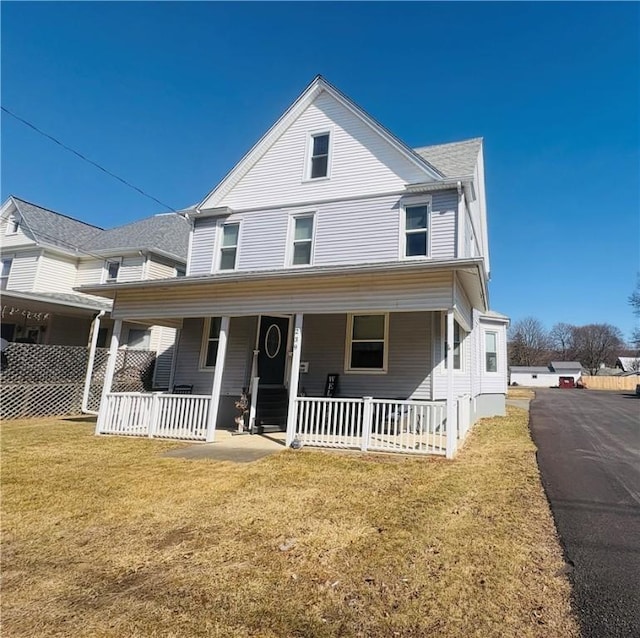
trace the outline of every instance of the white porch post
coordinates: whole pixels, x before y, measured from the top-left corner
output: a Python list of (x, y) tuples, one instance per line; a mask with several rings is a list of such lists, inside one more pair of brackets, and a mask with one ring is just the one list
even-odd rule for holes
[(97, 314), (92, 323), (92, 329), (90, 343), (90, 347), (85, 379), (81, 409), (83, 413), (97, 414), (97, 413), (88, 409), (88, 405), (90, 392), (90, 387), (99, 332), (101, 319), (105, 312), (104, 310)]
[(122, 320), (115, 320), (112, 332), (108, 357), (101, 397), (99, 415), (97, 420), (95, 433), (99, 435), (101, 424), (105, 417), (107, 400), (107, 396), (111, 390), (116, 364), (118, 350), (122, 326)]
[(292, 354), (291, 370), (289, 388), (289, 398), (287, 423), (286, 446), (290, 446), (294, 438), (296, 421), (296, 410), (297, 408), (296, 401), (298, 394), (300, 366), (302, 338), (303, 317), (303, 313), (296, 313), (295, 318)]
[(222, 316), (221, 321), (218, 343), (218, 347), (215, 366), (209, 411), (207, 420), (206, 441), (210, 443), (214, 441), (218, 415), (221, 390), (225, 359), (228, 337), (230, 320), (229, 316)]
[(453, 309), (447, 310), (446, 321), (446, 337), (447, 351), (446, 355), (447, 375), (447, 398), (446, 402), (447, 422), (446, 457), (451, 459), (455, 455), (457, 440), (456, 407), (454, 396), (454, 318)]

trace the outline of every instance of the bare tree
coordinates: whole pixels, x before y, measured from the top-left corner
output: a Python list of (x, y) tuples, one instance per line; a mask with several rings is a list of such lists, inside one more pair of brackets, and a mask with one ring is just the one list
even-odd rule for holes
[(528, 317), (513, 323), (509, 330), (509, 359), (510, 365), (539, 365), (548, 363), (549, 351), (549, 337), (544, 327), (540, 321), (533, 317)]
[[(630, 305), (632, 306), (633, 313), (636, 317), (640, 317), (640, 274), (637, 279), (636, 287), (634, 291), (630, 296), (628, 300)], [(635, 349), (640, 350), (640, 327), (636, 326), (632, 334), (631, 343)]]
[(555, 324), (552, 328), (549, 334), (550, 347), (552, 348), (554, 354), (558, 359), (567, 361), (574, 359), (575, 355), (574, 332), (576, 327), (570, 324), (561, 322)]
[(602, 364), (613, 366), (618, 356), (618, 352), (623, 346), (622, 333), (618, 328), (609, 324), (590, 324), (583, 326), (575, 327), (573, 333), (575, 349), (575, 355), (584, 367), (590, 370), (591, 374), (596, 375)]

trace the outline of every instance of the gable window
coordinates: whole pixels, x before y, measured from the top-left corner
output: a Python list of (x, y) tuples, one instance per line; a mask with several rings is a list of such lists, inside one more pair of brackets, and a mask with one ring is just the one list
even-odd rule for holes
[(328, 176), (329, 155), (329, 133), (323, 133), (311, 136), (311, 148), (309, 174), (310, 179), (324, 178)]
[(366, 315), (349, 315), (347, 323), (347, 335), (345, 365), (345, 372), (378, 373), (383, 373), (387, 371), (388, 342), (388, 314), (368, 314)]
[(113, 283), (117, 282), (119, 272), (121, 263), (120, 259), (105, 260), (104, 273), (104, 283)]
[(7, 235), (17, 234), (19, 230), (20, 226), (20, 222), (18, 218), (11, 216), (8, 220), (5, 233)]
[(7, 287), (9, 277), (12, 265), (13, 258), (4, 258), (1, 260), (0, 281), (0, 289), (5, 290)]
[(220, 246), (219, 267), (220, 270), (234, 270), (236, 266), (237, 251), (238, 247), (239, 231), (240, 223), (230, 223), (222, 225), (222, 237)]
[(314, 214), (300, 215), (293, 218), (293, 241), (291, 257), (291, 265), (295, 266), (302, 265), (310, 265), (312, 260), (313, 237), (314, 231)]
[(221, 321), (221, 317), (206, 318), (204, 323), (200, 359), (200, 368), (205, 369), (214, 368), (216, 362), (218, 347)]
[(404, 207), (404, 256), (408, 258), (413, 257), (428, 256), (428, 237), (429, 203), (423, 203), (423, 204), (407, 206)]
[[(462, 343), (466, 335), (465, 331), (460, 326), (455, 320), (454, 323), (453, 346), (453, 370), (462, 370)], [(446, 325), (445, 321), (444, 360), (444, 368), (447, 368), (448, 343)]]
[(485, 332), (485, 368), (486, 372), (497, 372), (497, 333), (493, 332)]

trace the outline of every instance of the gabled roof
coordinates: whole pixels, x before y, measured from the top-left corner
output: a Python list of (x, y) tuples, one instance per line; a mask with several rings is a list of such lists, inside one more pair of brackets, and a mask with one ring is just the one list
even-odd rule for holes
[(354, 102), (318, 74), (277, 121), (233, 168), (212, 191), (207, 194), (199, 204), (197, 208), (213, 208), (248, 172), (267, 151), (290, 125), (321, 92), (325, 91), (393, 146), (411, 162), (416, 166), (424, 171), (425, 179), (438, 181), (445, 176), (424, 157), (413, 150), (373, 118)]
[(510, 371), (513, 372), (522, 373), (545, 374), (553, 374), (549, 367), (539, 366), (510, 366)]
[(26, 233), (32, 235), (34, 240), (40, 243), (51, 245), (73, 251), (77, 249), (85, 242), (103, 232), (101, 228), (75, 219), (15, 197), (11, 197), (13, 202), (24, 223), (23, 227)]
[(446, 178), (464, 177), (472, 175), (474, 171), (483, 139), (479, 137), (462, 141), (429, 146), (421, 147), (414, 149), (417, 153), (432, 165)]
[(617, 362), (619, 362), (621, 367), (623, 371), (628, 372), (637, 372), (640, 366), (640, 356), (636, 357), (622, 356), (617, 358)]
[(179, 261), (186, 261), (188, 248), (190, 225), (188, 221), (180, 215), (175, 213), (168, 213), (153, 216), (131, 223), (113, 228), (96, 235), (83, 245), (83, 249), (89, 252), (106, 252), (115, 253), (119, 251), (138, 250), (145, 250), (168, 255), (173, 257)]
[(582, 371), (582, 364), (577, 361), (557, 361), (550, 364), (553, 369), (558, 372), (563, 371)]

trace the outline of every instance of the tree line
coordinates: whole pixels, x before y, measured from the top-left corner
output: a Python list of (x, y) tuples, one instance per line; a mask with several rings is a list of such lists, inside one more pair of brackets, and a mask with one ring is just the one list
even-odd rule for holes
[[(633, 332), (630, 346), (625, 345), (620, 329), (610, 324), (604, 323), (578, 326), (562, 322), (555, 324), (548, 332), (540, 321), (534, 317), (528, 317), (511, 324), (508, 334), (508, 350), (509, 364), (527, 366), (548, 365), (550, 361), (578, 361), (594, 376), (603, 364), (608, 367), (614, 367), (618, 356), (630, 356), (634, 358), (634, 370), (640, 370), (640, 327), (636, 327)], [(628, 301), (634, 315), (640, 318), (640, 276), (634, 291), (629, 297)]]

